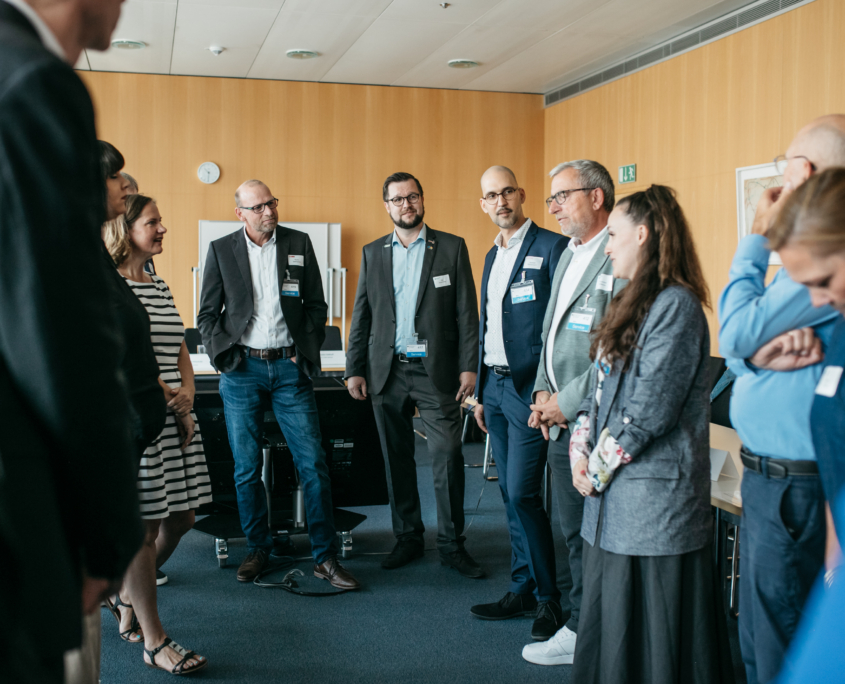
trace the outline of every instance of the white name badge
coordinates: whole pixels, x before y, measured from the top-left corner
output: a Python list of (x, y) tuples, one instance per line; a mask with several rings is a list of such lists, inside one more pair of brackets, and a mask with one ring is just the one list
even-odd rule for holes
[(565, 329), (588, 333), (591, 331), (592, 326), (595, 315), (595, 308), (578, 307), (571, 313)]
[(513, 304), (534, 301), (536, 300), (535, 290), (533, 281), (523, 281), (513, 284), (510, 289)]
[(288, 266), (304, 266), (304, 255), (288, 255)]
[(527, 256), (524, 261), (524, 268), (529, 269), (541, 269), (543, 264), (543, 257)]
[(436, 276), (433, 278), (434, 286), (438, 288), (451, 285), (450, 277), (447, 273), (447, 275)]
[(596, 283), (596, 290), (600, 290), (609, 292), (613, 292), (613, 276), (608, 274), (603, 274), (598, 276)]
[(281, 295), (288, 297), (300, 297), (299, 286), (299, 280), (291, 280), (287, 279), (283, 281)]
[(416, 358), (427, 357), (427, 340), (414, 340), (416, 341), (406, 344), (406, 357), (411, 358)]
[(843, 373), (843, 367), (837, 366), (827, 366), (824, 370), (815, 390), (815, 394), (826, 397), (831, 398), (835, 396)]

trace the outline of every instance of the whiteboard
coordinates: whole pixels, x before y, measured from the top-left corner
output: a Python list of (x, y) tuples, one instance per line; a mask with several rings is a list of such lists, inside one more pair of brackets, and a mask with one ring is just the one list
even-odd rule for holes
[[(324, 290), (324, 296), (328, 296), (326, 272), (328, 268), (341, 269), (341, 223), (308, 223), (279, 221), (280, 225), (307, 233), (310, 237), (321, 274)], [(199, 220), (199, 253), (198, 257), (200, 292), (204, 266), (210, 243), (243, 228), (241, 221), (213, 221)], [(334, 277), (332, 285), (334, 291), (333, 306), (335, 316), (341, 316), (341, 289), (340, 278)]]

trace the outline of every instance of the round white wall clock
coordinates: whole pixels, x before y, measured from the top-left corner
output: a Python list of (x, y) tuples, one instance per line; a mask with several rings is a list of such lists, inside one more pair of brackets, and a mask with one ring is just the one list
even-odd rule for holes
[(220, 169), (218, 165), (212, 162), (204, 162), (199, 166), (197, 174), (199, 179), (204, 183), (209, 184), (215, 183), (220, 178)]

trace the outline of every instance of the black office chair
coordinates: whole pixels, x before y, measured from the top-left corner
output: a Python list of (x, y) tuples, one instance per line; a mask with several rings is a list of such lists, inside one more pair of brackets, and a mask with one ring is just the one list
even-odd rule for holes
[(343, 349), (342, 338), (340, 328), (337, 326), (326, 326), (326, 337), (322, 345), (321, 350), (328, 351), (338, 351)]
[(190, 354), (196, 354), (198, 345), (202, 345), (202, 339), (199, 330), (195, 328), (185, 328), (185, 339), (186, 345)]

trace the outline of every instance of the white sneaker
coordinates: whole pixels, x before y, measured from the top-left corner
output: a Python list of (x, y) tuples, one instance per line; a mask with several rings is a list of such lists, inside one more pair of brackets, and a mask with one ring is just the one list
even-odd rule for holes
[(564, 625), (553, 637), (544, 642), (528, 644), (523, 649), (522, 656), (526, 661), (541, 665), (552, 665), (573, 664), (577, 635)]

